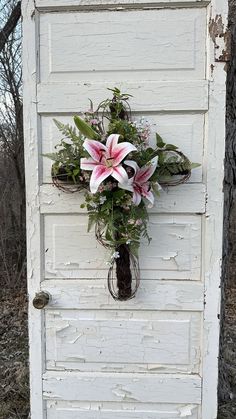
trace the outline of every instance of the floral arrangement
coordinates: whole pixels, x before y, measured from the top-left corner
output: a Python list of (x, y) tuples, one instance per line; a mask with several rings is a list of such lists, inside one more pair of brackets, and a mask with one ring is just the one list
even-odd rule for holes
[(129, 103), (130, 95), (121, 93), (118, 88), (110, 89), (113, 95), (111, 99), (107, 99), (101, 102), (95, 110), (90, 100), (90, 109), (84, 113), (84, 117), (74, 116), (75, 128), (55, 120), (56, 125), (63, 135), (63, 139), (56, 147), (55, 153), (47, 154), (54, 162), (52, 166), (52, 178), (56, 186), (67, 192), (85, 191), (85, 202), (81, 205), (88, 210), (88, 231), (95, 226), (96, 239), (104, 246), (111, 250), (111, 258), (109, 262), (108, 283), (108, 288), (114, 299), (125, 300), (132, 298), (135, 294), (139, 284), (140, 278), (138, 258), (138, 250), (141, 238), (145, 238), (150, 242), (148, 231), (148, 208), (153, 206), (155, 198), (159, 196), (162, 186), (170, 186), (185, 182), (190, 176), (191, 170), (199, 164), (192, 164), (186, 156), (174, 145), (165, 143), (159, 134), (155, 133), (155, 145), (151, 144), (151, 126), (143, 117), (140, 121), (134, 121)]

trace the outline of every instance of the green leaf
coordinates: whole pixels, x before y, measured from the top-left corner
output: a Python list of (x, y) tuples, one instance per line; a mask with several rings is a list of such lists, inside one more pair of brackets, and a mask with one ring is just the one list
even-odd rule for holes
[(73, 176), (75, 176), (75, 177), (80, 173), (80, 169), (78, 168), (77, 168), (73, 170)]
[(201, 166), (201, 164), (197, 163), (191, 163), (190, 168), (193, 169), (197, 168)]
[(58, 153), (45, 153), (47, 154), (42, 154), (43, 157), (46, 157), (54, 161), (57, 161), (58, 159)]
[(82, 119), (78, 116), (74, 116), (74, 121), (76, 126), (79, 130), (86, 138), (94, 140), (98, 140), (99, 139), (99, 135), (93, 129), (93, 128)]
[(161, 136), (157, 133), (156, 134), (156, 143), (157, 147), (162, 148), (166, 145), (165, 144)]
[(165, 150), (173, 150), (173, 151), (178, 149), (178, 146), (176, 146), (172, 144), (166, 144), (165, 146)]

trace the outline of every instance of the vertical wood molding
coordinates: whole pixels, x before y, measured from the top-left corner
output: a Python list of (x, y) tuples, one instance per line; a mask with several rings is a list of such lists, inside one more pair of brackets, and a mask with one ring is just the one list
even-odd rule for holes
[[(217, 416), (217, 385), (218, 381), (219, 325), (220, 297), (221, 261), (222, 249), (223, 219), (223, 185), (224, 167), (223, 167), (225, 148), (225, 89), (226, 74), (224, 70), (225, 62), (215, 62), (215, 47), (214, 38), (209, 30), (207, 38), (208, 59), (206, 69), (206, 76), (209, 81), (209, 111), (206, 117), (205, 124), (206, 142), (205, 147), (206, 163), (207, 205), (204, 230), (205, 240), (205, 244), (203, 247), (203, 264), (205, 271), (205, 303), (203, 333), (203, 377), (202, 400), (202, 418), (207, 419), (215, 419)], [(220, 0), (213, 0), (208, 8), (208, 24), (213, 21), (217, 21), (218, 16), (222, 17), (222, 21), (225, 29), (227, 26), (227, 2)]]
[(221, 312), (220, 354), (219, 365), (219, 387), (218, 392), (220, 405), (227, 404), (232, 405), (232, 394), (235, 399), (235, 390), (233, 382), (233, 378), (235, 369), (235, 359), (233, 354), (235, 342), (235, 335), (232, 335), (231, 330), (234, 319), (229, 317), (232, 305), (236, 303), (236, 284), (235, 277), (236, 255), (235, 239), (236, 231), (236, 158), (235, 149), (236, 127), (236, 80), (235, 76), (236, 70), (236, 10), (234, 1), (229, 1), (229, 29), (231, 33), (231, 60), (227, 68), (227, 82), (226, 86), (227, 90), (226, 99), (226, 142), (225, 165), (224, 194), (224, 218), (223, 241), (222, 283)]
[(41, 336), (43, 319), (41, 310), (37, 310), (33, 307), (32, 303), (35, 293), (40, 290), (41, 272), (41, 236), (39, 202), (38, 134), (37, 97), (37, 60), (38, 56), (37, 45), (38, 41), (37, 24), (37, 15), (33, 0), (22, 0), (23, 30), (23, 62), (24, 122), (25, 155), (26, 189), (26, 209), (27, 231), (27, 270), (29, 305), (28, 311), (29, 321), (30, 366), (31, 408), (31, 419), (41, 419), (45, 416), (43, 411), (42, 388), (43, 352)]

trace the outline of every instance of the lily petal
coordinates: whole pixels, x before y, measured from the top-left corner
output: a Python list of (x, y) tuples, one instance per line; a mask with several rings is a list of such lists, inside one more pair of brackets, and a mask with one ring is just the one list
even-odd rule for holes
[(140, 204), (141, 200), (141, 196), (138, 192), (134, 190), (133, 196), (133, 200), (132, 198), (134, 205), (138, 206)]
[(133, 183), (134, 177), (131, 178), (130, 179), (129, 177), (128, 182), (120, 183), (117, 185), (122, 189), (127, 190), (133, 192), (134, 190)]
[(125, 160), (124, 163), (125, 164), (128, 166), (132, 167), (134, 169), (135, 173), (136, 174), (138, 170), (140, 170), (139, 166), (138, 165), (135, 161), (129, 160)]
[(120, 165), (113, 167), (113, 169), (112, 176), (121, 184), (125, 183), (125, 185), (128, 181), (128, 177), (127, 173), (124, 168)]
[(152, 205), (153, 207), (154, 203), (154, 196), (152, 192), (150, 190), (148, 191), (143, 190), (142, 193), (142, 194)]
[(99, 164), (92, 158), (81, 158), (80, 161), (80, 168), (83, 170), (94, 170), (94, 168)]
[(90, 181), (90, 189), (92, 193), (96, 193), (98, 188), (102, 181), (112, 174), (113, 170), (111, 167), (109, 168), (103, 165), (97, 165), (94, 169), (91, 176)]
[(111, 157), (113, 153), (113, 148), (117, 145), (119, 137), (119, 134), (112, 134), (107, 138), (106, 145), (108, 153), (110, 156)]
[(83, 144), (83, 146), (85, 149), (91, 156), (96, 162), (100, 163), (101, 160), (104, 154), (107, 150), (106, 146), (100, 142), (99, 141), (91, 140), (86, 139)]
[(112, 149), (113, 165), (116, 166), (121, 163), (121, 162), (127, 155), (128, 154), (133, 151), (136, 151), (137, 149), (135, 146), (128, 142), (125, 142), (118, 144)]
[(142, 167), (137, 173), (135, 177), (135, 181), (140, 184), (146, 183), (148, 179), (152, 176), (156, 169), (157, 165), (158, 158), (156, 157), (149, 162), (151, 163), (147, 165)]

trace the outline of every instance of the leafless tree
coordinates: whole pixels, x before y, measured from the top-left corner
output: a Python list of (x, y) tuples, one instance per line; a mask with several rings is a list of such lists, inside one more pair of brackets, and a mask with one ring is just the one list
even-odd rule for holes
[(0, 280), (2, 285), (7, 284), (10, 286), (15, 286), (19, 284), (24, 276), (25, 264), (25, 196), (24, 173), (23, 126), (22, 85), (21, 46), (20, 2), (12, 0), (0, 0), (1, 17), (0, 22), (0, 131)]

